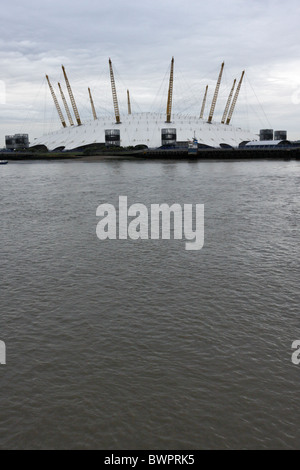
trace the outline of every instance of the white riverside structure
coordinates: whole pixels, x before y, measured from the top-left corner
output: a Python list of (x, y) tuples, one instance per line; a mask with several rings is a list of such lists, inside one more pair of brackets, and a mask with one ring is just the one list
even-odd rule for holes
[(247, 130), (232, 126), (230, 123), (244, 75), (244, 70), (231, 103), (234, 85), (228, 99), (221, 123), (213, 121), (213, 116), (221, 80), (224, 63), (222, 64), (209, 114), (208, 119), (202, 118), (206, 96), (206, 92), (201, 111), (200, 117), (172, 113), (173, 77), (174, 58), (172, 58), (170, 75), (168, 96), (166, 113), (155, 113), (151, 112), (139, 113), (131, 113), (130, 99), (128, 90), (128, 114), (120, 115), (111, 60), (109, 58), (110, 75), (115, 116), (101, 116), (97, 117), (89, 88), (89, 91), (94, 119), (86, 122), (81, 122), (73, 94), (64, 67), (62, 66), (70, 99), (75, 117), (78, 125), (67, 125), (60, 106), (48, 76), (46, 76), (54, 103), (63, 127), (57, 131), (46, 134), (33, 140), (32, 147), (45, 146), (50, 151), (57, 150), (74, 150), (98, 144), (104, 144), (108, 146), (134, 147), (142, 145), (154, 149), (164, 146), (183, 147), (195, 138), (198, 140), (198, 147), (206, 147), (219, 148), (225, 146), (238, 147), (240, 143), (257, 140), (257, 135)]
[(174, 114), (171, 123), (164, 122), (166, 118), (165, 114), (148, 113), (138, 113), (122, 116), (120, 124), (117, 125), (113, 117), (100, 117), (96, 120), (92, 120), (81, 125), (63, 128), (57, 131), (42, 136), (34, 140), (33, 146), (42, 145), (46, 146), (50, 151), (60, 148), (67, 150), (71, 150), (88, 145), (105, 143), (105, 131), (110, 130), (117, 131), (121, 134), (119, 144), (123, 147), (145, 145), (149, 148), (157, 148), (163, 145), (162, 138), (162, 129), (176, 130), (176, 142), (186, 142), (193, 139), (194, 135), (198, 140), (199, 146), (203, 145), (211, 147), (219, 147), (226, 144), (236, 148), (241, 142), (257, 140), (257, 135), (246, 130), (229, 125), (214, 122), (210, 123), (198, 117), (185, 116)]

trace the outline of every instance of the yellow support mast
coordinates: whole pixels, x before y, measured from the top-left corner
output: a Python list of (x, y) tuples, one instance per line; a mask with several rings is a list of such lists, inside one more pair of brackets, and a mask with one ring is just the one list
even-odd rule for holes
[(169, 85), (168, 96), (166, 114), (166, 123), (170, 123), (171, 121), (172, 102), (173, 90), (173, 84), (174, 64), (174, 57), (172, 57), (171, 64), (170, 74)]
[(66, 114), (67, 114), (70, 125), (72, 126), (74, 125), (72, 117), (64, 94), (60, 84), (59, 82), (58, 85), (62, 99), (65, 108)]
[(95, 110), (94, 103), (92, 97), (90, 88), (88, 88), (89, 95), (92, 111), (94, 120), (97, 120), (97, 115)]
[(131, 106), (130, 97), (129, 90), (127, 90), (127, 97), (128, 111), (128, 115), (131, 115)]
[(204, 112), (206, 101), (208, 89), (208, 85), (207, 84), (206, 88), (202, 104), (200, 115), (200, 119), (203, 119)]
[(233, 101), (230, 108), (226, 122), (227, 125), (229, 125), (237, 100), (241, 86), (245, 72), (246, 71), (243, 71), (237, 88), (234, 96)]
[(66, 84), (71, 102), (74, 113), (77, 123), (80, 126), (82, 124), (80, 118), (76, 104), (71, 87), (64, 67), (62, 64), (62, 68)]
[(109, 57), (109, 64), (111, 83), (112, 93), (114, 109), (115, 112), (116, 124), (120, 124), (121, 123), (120, 119), (120, 115), (118, 103), (117, 95), (114, 77), (111, 59)]
[(225, 122), (225, 121), (228, 111), (231, 101), (232, 97), (236, 82), (236, 80), (235, 78), (229, 95), (228, 98), (224, 111), (223, 116), (221, 122), (223, 125)]
[(224, 61), (221, 66), (221, 68), (217, 82), (213, 98), (209, 115), (208, 120), (207, 122), (211, 124), (212, 120), (214, 112), (217, 99), (219, 91), (224, 65)]
[(52, 86), (49, 79), (48, 75), (46, 75), (46, 77), (49, 87), (54, 103), (58, 113), (59, 117), (64, 128), (67, 127), (64, 117), (59, 104), (56, 96)]

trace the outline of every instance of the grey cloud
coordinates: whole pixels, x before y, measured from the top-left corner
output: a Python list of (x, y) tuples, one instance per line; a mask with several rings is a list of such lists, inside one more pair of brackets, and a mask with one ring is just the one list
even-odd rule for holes
[[(228, 83), (223, 83), (219, 113), (232, 79), (246, 69), (246, 76), (255, 90), (254, 95), (248, 83), (249, 108), (257, 106), (255, 93), (273, 121), (272, 126), (290, 128), (296, 138), (297, 128), (293, 117), (296, 105), (289, 98), (292, 94), (290, 82), (296, 87), (293, 75), (299, 73), (295, 61), (300, 36), (298, 25), (300, 7), (298, 1), (256, 0), (213, 0), (209, 2), (196, 0), (154, 0), (142, 2), (134, 0), (108, 2), (88, 0), (84, 2), (48, 0), (41, 2), (34, 0), (12, 1), (6, 5), (1, 18), (0, 58), (2, 66), (2, 75), (0, 79), (6, 83), (7, 94), (6, 105), (0, 103), (2, 143), (5, 133), (13, 132), (14, 120), (14, 106), (18, 107), (15, 113), (15, 123), (20, 121), (20, 109), (35, 106), (31, 121), (38, 122), (45, 118), (42, 114), (44, 103), (35, 101), (46, 73), (50, 75), (55, 85), (61, 77), (61, 64), (65, 65), (77, 96), (83, 100), (81, 108), (85, 109), (86, 87), (93, 85), (95, 100), (102, 111), (111, 107), (107, 60), (111, 56), (116, 71), (118, 92), (123, 96), (126, 86), (130, 86), (133, 98), (143, 111), (152, 106), (168, 68), (171, 57), (175, 55), (175, 73), (174, 104), (191, 103), (190, 112), (197, 112), (205, 83), (214, 84), (221, 63), (224, 59)], [(276, 115), (278, 103), (286, 108), (282, 114), (285, 122), (280, 122), (280, 116)], [(186, 89), (178, 82), (182, 79), (190, 84)], [(184, 96), (188, 90), (195, 92), (195, 96)], [(9, 126), (5, 128), (5, 120), (6, 112), (9, 119)], [(270, 78), (276, 79), (276, 86), (270, 82)], [(280, 72), (280, 68), (286, 71), (285, 77)], [(253, 125), (258, 127), (261, 123), (253, 121)], [(176, 97), (176, 90), (183, 95)]]

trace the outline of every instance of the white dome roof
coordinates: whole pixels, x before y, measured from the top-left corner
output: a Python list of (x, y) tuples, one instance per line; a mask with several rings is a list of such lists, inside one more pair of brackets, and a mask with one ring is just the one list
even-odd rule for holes
[(192, 140), (194, 136), (198, 139), (198, 143), (214, 147), (218, 147), (224, 143), (234, 147), (238, 146), (242, 141), (251, 141), (257, 138), (254, 134), (248, 131), (228, 125), (213, 122), (210, 124), (198, 117), (181, 115), (177, 114), (172, 115), (172, 123), (165, 123), (166, 116), (164, 114), (152, 113), (138, 113), (121, 116), (121, 123), (118, 125), (112, 117), (100, 117), (96, 120), (91, 120), (79, 126), (66, 127), (54, 132), (47, 134), (35, 139), (33, 145), (45, 145), (50, 151), (62, 146), (66, 150), (71, 150), (80, 147), (92, 144), (105, 142), (105, 130), (110, 130), (115, 129), (120, 131), (120, 144), (122, 147), (135, 146), (141, 144), (147, 145), (150, 148), (156, 148), (162, 146), (161, 133), (162, 129), (176, 129), (176, 142)]

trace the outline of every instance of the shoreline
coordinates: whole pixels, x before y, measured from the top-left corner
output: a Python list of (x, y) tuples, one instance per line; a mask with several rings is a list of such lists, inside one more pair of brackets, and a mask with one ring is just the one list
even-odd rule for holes
[(0, 160), (15, 161), (47, 161), (74, 160), (88, 162), (111, 160), (151, 161), (152, 160), (186, 160), (190, 161), (213, 160), (271, 160), (300, 160), (300, 147), (290, 147), (288, 148), (256, 149), (254, 150), (240, 148), (234, 149), (200, 149), (196, 155), (189, 155), (186, 149), (152, 149), (133, 151), (118, 151), (114, 153), (110, 152), (100, 152), (90, 155), (86, 155), (82, 153), (61, 152), (57, 153), (53, 152), (45, 153), (41, 153), (28, 151), (20, 152), (1, 152), (0, 156)]

